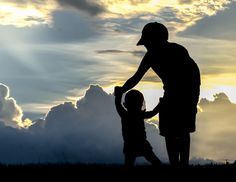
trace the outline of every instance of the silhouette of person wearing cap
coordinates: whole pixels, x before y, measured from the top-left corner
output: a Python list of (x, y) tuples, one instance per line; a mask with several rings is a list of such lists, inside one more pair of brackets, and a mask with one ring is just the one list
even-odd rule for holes
[(182, 165), (186, 167), (189, 163), (190, 143), (190, 133), (195, 132), (195, 123), (197, 110), (197, 106), (200, 90), (200, 74), (198, 66), (190, 56), (185, 48), (179, 44), (168, 42), (168, 30), (164, 25), (156, 22), (152, 22), (145, 25), (143, 29), (141, 38), (136, 45), (143, 45), (146, 47), (147, 51), (140, 64), (135, 74), (130, 78), (126, 82), (122, 87), (119, 87), (120, 92), (124, 93), (135, 86), (142, 78), (151, 67), (155, 73), (159, 76), (163, 83), (164, 94), (160, 104), (159, 119), (159, 125), (160, 135), (165, 137), (166, 146), (170, 164), (174, 166)]

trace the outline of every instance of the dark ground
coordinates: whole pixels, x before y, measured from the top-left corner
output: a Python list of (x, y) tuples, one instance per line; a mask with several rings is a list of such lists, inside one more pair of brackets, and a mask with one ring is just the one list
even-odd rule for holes
[(78, 181), (86, 179), (89, 181), (91, 179), (95, 179), (97, 182), (101, 179), (105, 179), (111, 181), (115, 181), (119, 180), (126, 181), (130, 179), (137, 181), (143, 179), (147, 180), (162, 181), (170, 180), (175, 181), (196, 181), (206, 181), (206, 179), (217, 181), (221, 180), (234, 181), (236, 180), (236, 165), (229, 164), (227, 165), (192, 165), (187, 168), (173, 168), (168, 165), (164, 165), (160, 167), (155, 167), (144, 165), (137, 166), (132, 169), (126, 169), (121, 165), (100, 165), (70, 164), (66, 164), (56, 165), (50, 164), (46, 165), (39, 164), (37, 165), (0, 165), (0, 173), (2, 178), (7, 177), (7, 179), (12, 179), (10, 178), (25, 180), (23, 181), (47, 180)]

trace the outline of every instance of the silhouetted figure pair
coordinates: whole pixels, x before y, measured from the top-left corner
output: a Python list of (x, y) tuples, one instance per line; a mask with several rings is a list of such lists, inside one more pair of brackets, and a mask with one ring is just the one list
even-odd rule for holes
[(129, 79), (126, 82), (118, 91), (124, 93), (139, 83), (139, 82), (147, 71), (151, 68), (159, 76), (163, 83), (164, 95), (161, 101), (159, 115), (159, 125), (160, 135), (165, 137), (166, 146), (170, 164), (176, 166), (181, 165), (185, 166), (189, 164), (190, 142), (190, 133), (195, 131), (195, 122), (197, 110), (197, 106), (200, 90), (200, 73), (197, 65), (189, 55), (187, 50), (182, 46), (178, 44), (168, 42), (168, 29), (163, 25), (155, 21), (144, 26), (141, 38), (137, 44), (138, 45), (143, 45), (146, 47), (147, 51), (140, 64), (135, 74)]
[(144, 157), (155, 166), (159, 166), (161, 163), (152, 150), (151, 144), (147, 141), (146, 136), (144, 121), (144, 119), (151, 118), (159, 112), (159, 104), (153, 110), (148, 112), (142, 109), (144, 102), (144, 98), (141, 92), (137, 90), (130, 90), (125, 96), (124, 108), (121, 103), (122, 99), (122, 92), (120, 91), (120, 87), (115, 87), (115, 103), (117, 111), (121, 118), (122, 128), (122, 133), (124, 141), (124, 145), (123, 152), (125, 156), (125, 164), (127, 167), (131, 167), (134, 165), (136, 157), (142, 156)]

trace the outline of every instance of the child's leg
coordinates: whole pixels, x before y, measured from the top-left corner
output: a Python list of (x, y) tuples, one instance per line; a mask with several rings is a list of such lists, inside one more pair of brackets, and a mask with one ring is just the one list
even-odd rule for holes
[(190, 135), (191, 134), (187, 133), (183, 135), (179, 138), (180, 152), (180, 164), (183, 166), (188, 166), (189, 162), (190, 145)]
[(129, 154), (125, 154), (125, 166), (128, 167), (133, 167), (135, 162), (135, 158), (137, 157), (134, 156)]
[(145, 157), (147, 161), (149, 161), (152, 165), (157, 166), (161, 165), (161, 163), (160, 159), (156, 156), (152, 150), (149, 151), (144, 154), (144, 158)]

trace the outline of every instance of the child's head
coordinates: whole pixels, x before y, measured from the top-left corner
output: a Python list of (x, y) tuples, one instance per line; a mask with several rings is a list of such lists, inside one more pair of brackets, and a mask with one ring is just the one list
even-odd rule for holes
[(140, 91), (132, 89), (133, 90), (128, 91), (125, 96), (124, 102), (124, 106), (128, 109), (126, 110), (141, 110), (144, 104), (144, 99), (143, 95)]

